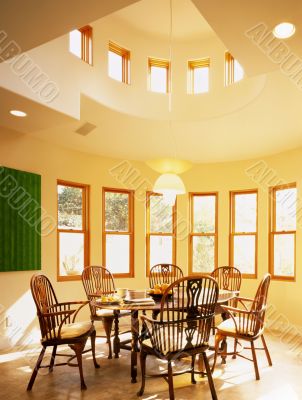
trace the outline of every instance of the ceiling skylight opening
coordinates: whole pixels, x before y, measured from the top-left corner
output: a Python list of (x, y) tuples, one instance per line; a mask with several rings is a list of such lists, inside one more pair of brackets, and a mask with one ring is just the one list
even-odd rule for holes
[(92, 63), (92, 27), (88, 26), (71, 31), (69, 34), (69, 51), (74, 55), (91, 65)]
[(20, 110), (10, 110), (10, 114), (17, 117), (26, 117), (27, 115), (28, 114)]
[(170, 82), (169, 78), (170, 70), (170, 62), (167, 60), (163, 60), (150, 58), (148, 59), (149, 73), (149, 90), (154, 92), (161, 93), (169, 93)]
[(274, 36), (279, 39), (285, 39), (289, 38), (294, 35), (296, 29), (294, 24), (288, 22), (284, 22), (279, 24), (274, 27), (273, 32)]
[(109, 77), (115, 80), (125, 83), (130, 84), (130, 51), (123, 48), (113, 42), (109, 42), (108, 57), (108, 73)]
[(243, 79), (244, 77), (244, 72), (243, 68), (239, 62), (235, 59), (234, 62), (234, 82), (237, 82)]
[(76, 56), (80, 58), (81, 58), (81, 32), (78, 30), (74, 30), (70, 32), (69, 37), (69, 51)]

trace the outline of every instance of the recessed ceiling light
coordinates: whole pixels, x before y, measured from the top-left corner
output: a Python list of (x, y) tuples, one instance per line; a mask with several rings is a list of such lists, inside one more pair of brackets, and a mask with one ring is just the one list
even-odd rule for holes
[(28, 114), (24, 112), (19, 110), (10, 110), (10, 114), (14, 115), (12, 116), (21, 117), (26, 117), (27, 115)]
[(273, 33), (276, 38), (282, 39), (286, 39), (294, 35), (296, 29), (294, 24), (288, 22), (284, 22), (275, 26), (274, 30), (273, 28)]

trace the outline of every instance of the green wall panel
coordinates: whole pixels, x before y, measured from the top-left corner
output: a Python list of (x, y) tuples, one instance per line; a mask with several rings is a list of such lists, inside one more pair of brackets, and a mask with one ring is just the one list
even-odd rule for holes
[(14, 271), (37, 270), (41, 269), (41, 176), (36, 174), (20, 171), (13, 169), (0, 166), (0, 271)]

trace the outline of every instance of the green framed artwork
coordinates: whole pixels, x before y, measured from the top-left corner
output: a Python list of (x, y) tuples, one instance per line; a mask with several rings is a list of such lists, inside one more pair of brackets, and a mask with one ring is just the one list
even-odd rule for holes
[(41, 176), (36, 174), (17, 170), (0, 166), (0, 272), (16, 271), (41, 270)]

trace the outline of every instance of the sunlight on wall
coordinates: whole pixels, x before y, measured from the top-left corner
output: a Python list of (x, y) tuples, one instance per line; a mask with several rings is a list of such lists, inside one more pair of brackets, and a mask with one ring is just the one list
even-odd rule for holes
[(1, 317), (2, 327), (3, 334), (0, 343), (0, 349), (6, 348), (18, 344), (22, 344), (25, 342), (29, 344), (37, 341), (38, 337), (38, 330), (36, 329), (31, 332), (26, 332), (36, 317), (36, 311), (31, 295), (30, 290), (28, 290), (10, 307), (2, 312)]

